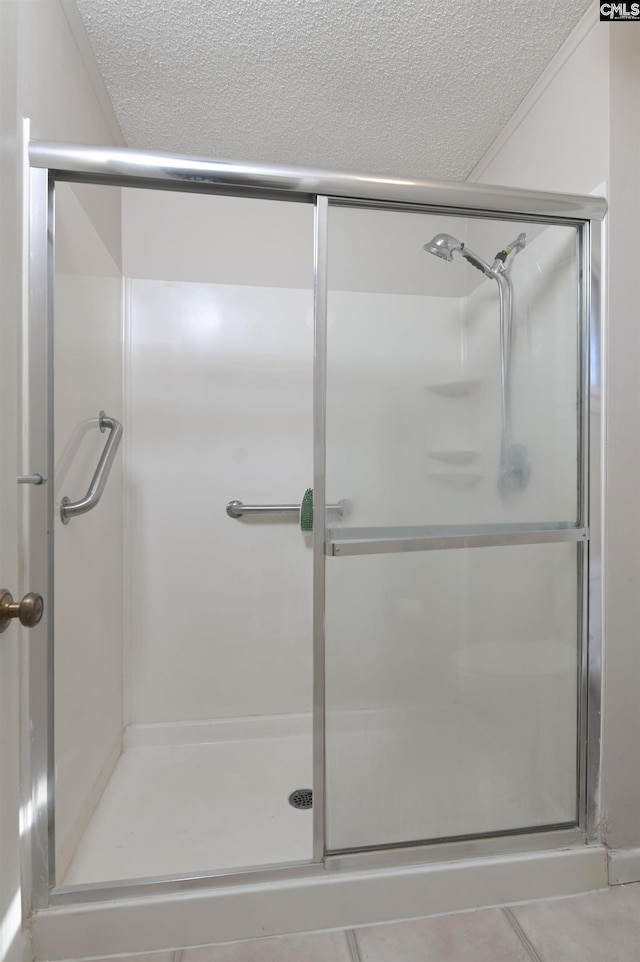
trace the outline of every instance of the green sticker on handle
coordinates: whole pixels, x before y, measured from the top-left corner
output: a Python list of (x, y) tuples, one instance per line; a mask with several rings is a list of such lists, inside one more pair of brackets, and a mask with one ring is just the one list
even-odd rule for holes
[(302, 499), (300, 510), (300, 527), (303, 532), (313, 532), (313, 488), (307, 488)]

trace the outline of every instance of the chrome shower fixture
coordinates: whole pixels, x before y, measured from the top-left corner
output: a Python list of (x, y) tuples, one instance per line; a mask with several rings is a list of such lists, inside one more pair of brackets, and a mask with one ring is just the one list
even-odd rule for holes
[[(501, 249), (496, 255), (496, 260), (500, 260), (503, 264), (506, 260), (507, 256), (520, 250), (526, 246), (526, 234), (523, 232), (518, 235), (518, 237), (508, 245)], [(494, 268), (495, 266), (495, 260), (494, 262)]]
[(424, 250), (448, 261), (453, 261), (453, 252), (461, 249), (465, 246), (450, 234), (441, 233), (434, 236), (432, 240), (423, 246)]
[(507, 259), (526, 246), (526, 233), (520, 233), (516, 239), (497, 252), (491, 266), (452, 235), (441, 233), (434, 236), (422, 249), (449, 262), (453, 261), (453, 253), (457, 252), (484, 275), (496, 281), (499, 294), (501, 402), (502, 423), (498, 488), (502, 497), (524, 490), (529, 482), (531, 468), (526, 448), (522, 444), (510, 444), (510, 425), (511, 363), (513, 332), (513, 284), (507, 266)]
[(453, 252), (457, 251), (471, 264), (487, 276), (492, 276), (492, 270), (484, 260), (451, 235), (444, 233), (436, 235), (429, 243), (423, 246), (424, 250), (448, 261), (453, 261)]
[(496, 274), (503, 273), (507, 270), (505, 263), (509, 255), (515, 253), (526, 245), (526, 234), (521, 232), (515, 240), (498, 251), (491, 266), (459, 240), (447, 233), (441, 233), (434, 236), (431, 241), (423, 246), (423, 250), (451, 262), (453, 258), (453, 253), (457, 251), (473, 266), (486, 276), (495, 278)]

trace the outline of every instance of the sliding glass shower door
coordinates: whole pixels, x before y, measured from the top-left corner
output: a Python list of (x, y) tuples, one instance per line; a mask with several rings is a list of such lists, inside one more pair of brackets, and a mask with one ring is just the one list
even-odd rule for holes
[[(599, 755), (599, 544), (591, 543), (593, 591), (587, 644), (588, 501), (586, 385), (591, 385), (592, 437), (599, 437), (598, 317), (601, 200), (250, 165), (132, 151), (32, 143), (28, 354), (29, 416), (25, 471), (30, 587), (43, 594), (45, 617), (31, 632), (26, 713), (31, 731), (24, 799), (35, 907), (201, 889), (213, 884), (321, 878), (324, 871), (440, 858), (443, 852), (378, 854), (381, 849), (488, 836), (485, 844), (454, 848), (459, 857), (558, 845), (594, 836)], [(91, 493), (121, 423), (125, 431), (101, 505)], [(555, 829), (570, 831), (500, 843), (492, 838)], [(596, 442), (590, 447), (594, 479), (601, 468)]]
[(570, 224), (529, 223), (337, 204), (328, 207), (326, 502), (348, 497), (348, 510), (341, 521), (326, 515), (326, 850), (335, 852), (573, 825), (578, 821), (582, 593), (585, 532), (583, 458), (583, 366), (578, 231)]
[[(52, 788), (55, 794), (55, 870), (57, 883), (71, 886), (309, 862), (312, 855), (312, 806), (293, 802), (312, 782), (312, 552), (310, 535), (301, 529), (298, 506), (312, 481), (313, 319), (313, 208), (311, 204), (103, 185), (58, 183), (56, 187), (51, 273), (50, 430), (53, 458), (49, 535), (53, 596), (46, 610), (51, 612)], [(98, 487), (93, 475), (103, 477), (103, 496), (82, 497)]]

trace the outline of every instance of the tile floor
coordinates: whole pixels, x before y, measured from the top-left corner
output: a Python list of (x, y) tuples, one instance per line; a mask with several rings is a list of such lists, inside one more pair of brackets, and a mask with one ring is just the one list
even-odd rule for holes
[(505, 908), (494, 908), (341, 931), (271, 938), (136, 957), (137, 962), (640, 962), (640, 882), (569, 898), (538, 901)]

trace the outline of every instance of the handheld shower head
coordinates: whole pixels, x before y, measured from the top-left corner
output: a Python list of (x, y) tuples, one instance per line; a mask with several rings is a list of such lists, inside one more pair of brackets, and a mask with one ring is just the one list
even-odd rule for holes
[(471, 264), (487, 276), (493, 276), (491, 269), (485, 261), (473, 252), (466, 248), (464, 243), (447, 233), (442, 233), (434, 236), (432, 240), (423, 246), (423, 250), (435, 255), (450, 262), (453, 260), (453, 253), (457, 251)]
[(451, 235), (445, 233), (441, 233), (434, 236), (432, 240), (423, 246), (423, 250), (448, 261), (453, 261), (453, 251), (461, 251), (464, 246), (461, 242)]
[(509, 405), (511, 348), (513, 332), (513, 284), (506, 263), (508, 258), (526, 246), (526, 234), (522, 233), (510, 244), (498, 252), (491, 266), (452, 235), (442, 233), (434, 236), (431, 241), (423, 245), (423, 250), (450, 262), (454, 260), (453, 253), (457, 251), (465, 260), (485, 276), (496, 281), (499, 291), (500, 317), (500, 351), (502, 431), (498, 488), (503, 497), (525, 490), (529, 481), (531, 470), (527, 449), (522, 444), (511, 444), (509, 427), (510, 413)]

